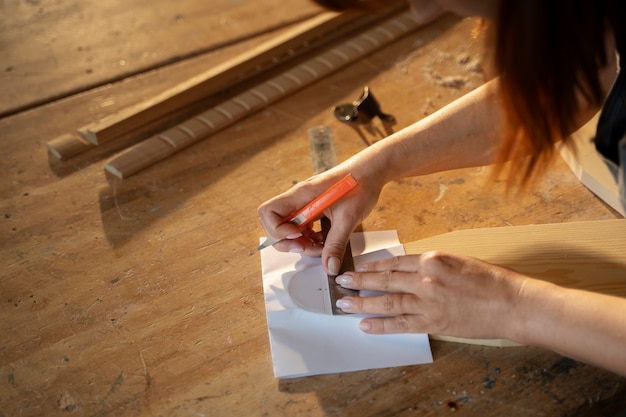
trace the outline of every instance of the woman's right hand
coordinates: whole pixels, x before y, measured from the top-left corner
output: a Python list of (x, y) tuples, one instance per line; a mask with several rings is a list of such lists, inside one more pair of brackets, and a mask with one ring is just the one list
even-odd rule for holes
[[(372, 173), (359, 168), (358, 164), (351, 163), (350, 160), (332, 169), (309, 178), (281, 194), (263, 203), (258, 209), (260, 221), (268, 236), (284, 239), (273, 245), (277, 250), (285, 252), (298, 252), (310, 256), (321, 256), (324, 268), (328, 274), (336, 275), (339, 271), (351, 233), (366, 217), (376, 204), (384, 183), (380, 183)], [(301, 208), (325, 191), (350, 172), (359, 185), (323, 213), (330, 219), (331, 225), (325, 242), (322, 241), (321, 232), (314, 232), (310, 224), (303, 229), (289, 223), (282, 223), (285, 217)]]

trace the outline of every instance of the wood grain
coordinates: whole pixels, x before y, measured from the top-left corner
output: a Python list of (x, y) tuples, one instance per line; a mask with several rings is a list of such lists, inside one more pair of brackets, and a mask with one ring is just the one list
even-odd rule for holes
[(131, 3), (119, 0), (103, 2), (92, 0), (81, 2), (22, 3), (16, 0), (0, 1), (0, 26), (2, 30), (2, 47), (0, 53), (3, 75), (0, 79), (0, 88), (5, 98), (0, 105), (0, 115), (8, 115), (89, 89), (162, 67), (187, 58), (191, 58), (249, 38), (284, 27), (319, 13), (321, 9), (311, 2), (303, 1), (299, 7), (285, 7), (279, 3), (235, 2), (228, 0), (213, 0), (210, 4), (193, 0), (181, 0), (169, 5), (156, 4), (147, 0), (138, 0)]
[[(597, 221), (475, 229), (458, 231), (405, 244), (406, 254), (418, 254), (433, 250), (474, 257), (513, 269), (529, 276), (547, 281), (565, 287), (597, 292), (626, 298), (626, 220), (599, 220)], [(432, 335), (431, 339), (494, 346), (518, 346), (514, 342), (498, 339), (493, 340), (460, 338)]]
[(626, 296), (626, 220), (615, 219), (581, 222), (472, 229), (457, 231), (405, 244), (406, 253), (414, 254), (435, 250), (461, 255), (474, 257), (514, 269), (524, 274), (562, 286), (598, 292), (622, 297)]

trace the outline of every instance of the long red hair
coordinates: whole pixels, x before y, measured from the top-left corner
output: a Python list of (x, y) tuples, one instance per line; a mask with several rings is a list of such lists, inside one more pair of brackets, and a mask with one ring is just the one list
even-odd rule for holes
[(497, 17), (493, 23), (492, 42), (494, 66), (499, 75), (502, 104), (506, 118), (506, 127), (500, 153), (499, 162), (516, 159), (521, 170), (515, 178), (524, 184), (538, 165), (542, 167), (552, 154), (555, 141), (566, 140), (577, 128), (581, 97), (590, 105), (600, 107), (605, 96), (598, 74), (607, 63), (605, 40), (609, 28), (607, 16), (609, 1), (579, 0), (527, 0), (523, 1), (501, 1)]

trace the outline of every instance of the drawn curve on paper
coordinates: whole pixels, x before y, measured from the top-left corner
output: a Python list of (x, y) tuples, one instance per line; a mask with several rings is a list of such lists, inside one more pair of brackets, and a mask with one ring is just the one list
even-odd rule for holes
[(328, 282), (326, 274), (321, 266), (318, 266), (296, 271), (291, 276), (287, 284), (287, 291), (292, 301), (300, 308), (307, 311), (315, 313), (332, 315), (328, 286)]

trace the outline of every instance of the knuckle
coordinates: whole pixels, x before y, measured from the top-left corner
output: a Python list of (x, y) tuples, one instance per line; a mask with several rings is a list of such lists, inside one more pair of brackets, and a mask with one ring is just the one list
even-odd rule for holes
[(396, 326), (399, 332), (405, 333), (410, 331), (410, 323), (407, 316), (405, 315), (401, 315), (396, 317)]
[(326, 241), (328, 242), (324, 242), (324, 247), (330, 250), (334, 253), (344, 253), (346, 249), (347, 244), (341, 241)]
[(450, 266), (451, 262), (451, 255), (438, 251), (430, 251), (422, 254), (420, 259), (421, 267), (422, 271), (427, 272), (437, 271), (444, 267)]
[(383, 319), (381, 322), (381, 333), (406, 333), (410, 332), (411, 328), (409, 320), (407, 316), (403, 315), (399, 315), (391, 318)]
[(410, 294), (402, 294), (401, 296), (400, 294), (398, 305), (399, 309), (402, 313), (406, 313), (411, 312), (415, 310), (415, 303), (416, 299), (414, 295)]
[(391, 314), (393, 313), (398, 314), (402, 314), (409, 313), (414, 310), (415, 298), (412, 294), (387, 294), (382, 297), (382, 309), (384, 313)]
[(389, 268), (393, 271), (397, 271), (400, 270), (400, 264), (401, 258), (398, 256), (394, 256), (392, 259), (391, 268)]
[(434, 250), (435, 251), (432, 251), (424, 252), (421, 256), (422, 263), (427, 264), (439, 262), (444, 255), (442, 252)]
[(383, 296), (383, 302), (382, 307), (383, 305), (383, 311), (386, 313), (390, 313), (394, 312), (395, 305), (394, 298), (392, 295), (388, 294), (388, 295)]
[(387, 291), (389, 288), (391, 284), (393, 277), (393, 271), (391, 270), (387, 270), (382, 273), (380, 281), (380, 287), (382, 291)]

